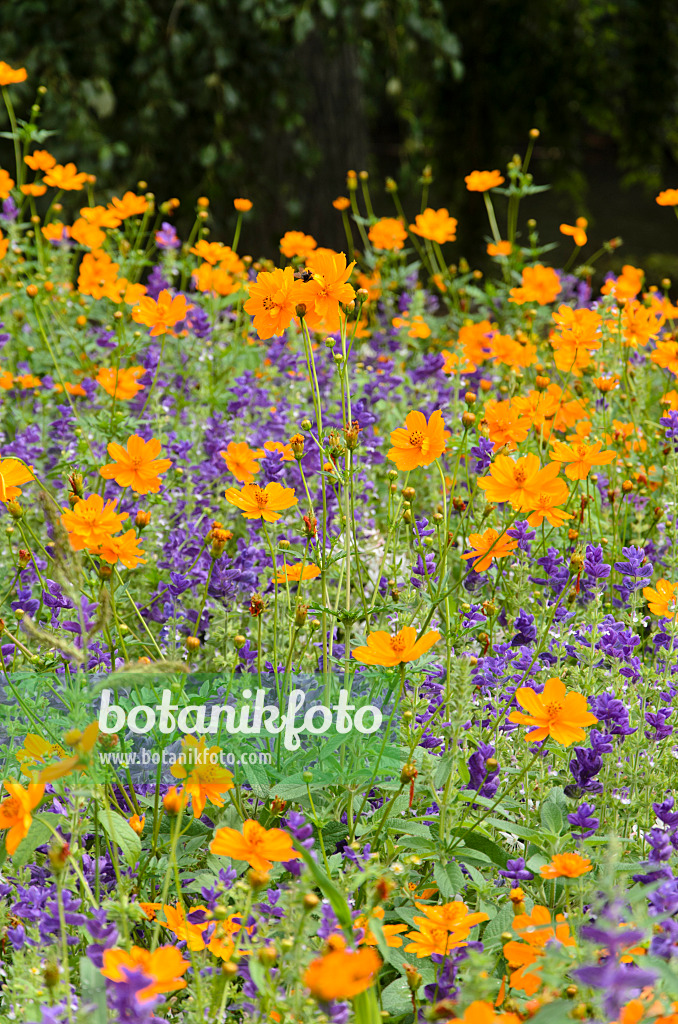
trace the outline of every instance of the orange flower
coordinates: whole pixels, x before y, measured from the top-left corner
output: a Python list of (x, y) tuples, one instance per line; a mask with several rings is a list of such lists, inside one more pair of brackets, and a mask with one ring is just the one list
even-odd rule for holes
[(108, 208), (101, 205), (91, 207), (85, 207), (80, 209), (81, 217), (89, 224), (95, 227), (102, 228), (115, 228), (119, 226), (121, 222), (119, 217), (112, 211)]
[(317, 565), (311, 563), (302, 567), (302, 562), (295, 565), (290, 565), (284, 563), (276, 578), (278, 583), (307, 581), (317, 578), (321, 571)]
[(572, 514), (558, 508), (558, 506), (568, 499), (568, 490), (565, 481), (558, 477), (549, 486), (535, 494), (525, 503), (521, 510), (532, 512), (526, 521), (532, 527), (539, 527), (545, 518), (552, 527), (560, 527), (566, 521), (573, 518)]
[(109, 208), (122, 220), (145, 213), (148, 208), (148, 201), (144, 196), (140, 196), (128, 190), (121, 199), (117, 197), (112, 197)]
[(486, 403), (484, 410), (484, 417), (489, 429), (489, 438), (493, 443), (495, 452), (507, 444), (509, 450), (515, 450), (517, 444), (527, 438), (531, 424), (529, 419), (521, 416), (509, 400), (499, 401), (492, 400)]
[(43, 184), (39, 182), (25, 184), (20, 186), (20, 190), (22, 194), (34, 197), (39, 197), (45, 194), (48, 188)]
[(649, 354), (649, 359), (662, 368), (665, 368), (675, 375), (678, 375), (678, 342), (674, 341), (660, 341), (657, 342), (656, 348)]
[(630, 300), (625, 303), (622, 315), (622, 331), (625, 344), (630, 347), (646, 346), (650, 340), (656, 337), (666, 320), (666, 316), (661, 312), (657, 313), (656, 309), (645, 306), (636, 300)]
[(91, 494), (87, 499), (79, 500), (72, 510), (66, 510), (61, 517), (61, 522), (68, 533), (72, 548), (77, 551), (86, 548), (96, 548), (108, 540), (110, 536), (122, 530), (122, 522), (128, 518), (128, 513), (116, 513), (117, 501), (110, 501), (105, 504), (103, 498), (97, 494)]
[(252, 201), (248, 199), (244, 198), (237, 198), (233, 200), (234, 209), (241, 213), (247, 212), (252, 209), (253, 205)]
[(280, 240), (280, 249), (283, 255), (290, 259), (296, 257), (306, 260), (312, 251), (317, 248), (317, 241), (311, 236), (299, 231), (287, 231)]
[(457, 219), (449, 216), (448, 208), (441, 208), (436, 211), (432, 208), (427, 208), (415, 217), (415, 223), (409, 225), (410, 231), (426, 239), (442, 244), (456, 240)]
[(461, 555), (462, 559), (474, 559), (473, 566), (475, 572), (481, 572), (489, 569), (494, 558), (504, 557), (511, 553), (517, 546), (517, 540), (509, 538), (506, 533), (499, 534), (496, 530), (490, 528), (482, 534), (475, 533), (469, 534), (469, 541), (473, 547), (471, 551)]
[(275, 452), (279, 452), (284, 462), (295, 461), (295, 457), (290, 443), (285, 443), (277, 441), (269, 441), (264, 443), (264, 451)]
[(142, 836), (145, 828), (145, 815), (140, 817), (135, 812), (128, 821), (128, 823), (133, 830), (137, 835)]
[(188, 311), (191, 307), (187, 303), (186, 298), (180, 294), (173, 297), (168, 289), (164, 289), (159, 294), (157, 301), (148, 296), (142, 297), (138, 305), (132, 309), (132, 317), (135, 322), (151, 327), (150, 336), (152, 337), (164, 335), (178, 322), (185, 320)]
[(200, 239), (190, 250), (191, 253), (196, 255), (203, 260), (213, 266), (227, 257), (232, 251), (229, 247), (217, 242), (209, 242), (204, 239)]
[(99, 736), (99, 726), (96, 720), (87, 726), (83, 733), (75, 729), (65, 736), (65, 743), (74, 750), (73, 754), (42, 770), (39, 777), (40, 783), (50, 783), (67, 775), (74, 771), (84, 771), (90, 761), (90, 756)]
[(11, 190), (14, 186), (15, 182), (6, 170), (0, 168), (0, 199), (4, 200), (9, 197)]
[(512, 924), (513, 930), (517, 932), (521, 941), (511, 940), (503, 946), (504, 955), (513, 970), (510, 976), (510, 986), (529, 995), (533, 995), (541, 985), (539, 960), (543, 955), (547, 943), (555, 941), (566, 947), (575, 946), (575, 939), (570, 936), (569, 927), (563, 915), (557, 915), (554, 928), (549, 910), (542, 906), (534, 906), (530, 915), (525, 914), (516, 916)]
[(84, 218), (78, 218), (73, 224), (71, 228), (71, 238), (75, 241), (84, 246), (94, 250), (99, 249), (105, 242), (105, 233), (98, 227), (94, 225), (90, 225)]
[(25, 68), (13, 68), (6, 62), (0, 60), (0, 86), (4, 87), (8, 85), (20, 83), (26, 80), (27, 76), (27, 72)]
[(117, 400), (131, 400), (139, 391), (144, 389), (145, 385), (139, 384), (138, 379), (146, 373), (145, 367), (136, 366), (128, 368), (102, 367), (97, 374), (96, 380), (106, 392)]
[(495, 257), (506, 257), (512, 254), (512, 245), (510, 241), (505, 240), (501, 240), (497, 243), (488, 243), (486, 252), (487, 250), (488, 255)]
[(678, 613), (677, 607), (678, 589), (678, 585), (671, 583), (664, 579), (657, 580), (656, 590), (649, 587), (643, 588), (643, 595), (648, 603), (649, 609), (652, 614), (665, 618), (674, 619)]
[(27, 836), (32, 822), (31, 811), (41, 802), (45, 787), (43, 783), (30, 783), (26, 790), (17, 782), (10, 780), (4, 780), (3, 785), (9, 796), (0, 803), (0, 829), (9, 829), (5, 839), (6, 851), (13, 856), (21, 841)]
[(371, 226), (368, 233), (368, 237), (374, 248), (379, 250), (396, 251), (403, 249), (408, 233), (400, 219), (384, 217)]
[(468, 191), (481, 192), (485, 192), (501, 185), (505, 180), (498, 169), (491, 171), (474, 171), (465, 177), (466, 187)]
[(313, 329), (321, 328), (329, 332), (338, 331), (340, 327), (339, 304), (347, 304), (355, 299), (355, 291), (348, 281), (356, 262), (354, 261), (347, 265), (345, 254), (325, 251), (312, 253), (307, 260), (307, 266), (312, 272), (312, 279), (303, 285), (303, 301), (308, 303), (306, 318), (308, 326)]
[(601, 451), (602, 441), (591, 445), (583, 443), (568, 445), (563, 442), (554, 441), (551, 457), (554, 462), (567, 464), (565, 471), (566, 476), (571, 480), (586, 479), (592, 467), (609, 464), (617, 458), (617, 454), (611, 450)]
[(521, 687), (516, 690), (515, 699), (529, 714), (514, 710), (509, 716), (509, 721), (537, 727), (525, 736), (526, 742), (539, 742), (550, 736), (558, 743), (569, 747), (574, 741), (584, 741), (586, 737), (584, 727), (594, 724), (598, 721), (596, 717), (586, 710), (587, 701), (585, 695), (575, 692), (567, 692), (565, 685), (558, 677), (552, 677), (547, 680), (542, 693), (537, 693), (529, 687)]
[(24, 157), (24, 161), (28, 167), (35, 171), (45, 171), (49, 170), (56, 165), (56, 160), (47, 150), (35, 150), (33, 153)]
[(125, 448), (114, 442), (108, 443), (108, 453), (114, 462), (103, 466), (99, 472), (104, 479), (114, 480), (122, 487), (130, 486), (136, 494), (158, 493), (161, 484), (160, 475), (168, 470), (172, 464), (171, 459), (157, 459), (161, 449), (161, 442), (157, 439), (153, 438), (147, 442), (137, 434), (128, 438)]
[(553, 854), (550, 864), (540, 867), (540, 874), (542, 878), (554, 879), (562, 877), (573, 878), (577, 878), (592, 870), (592, 866), (589, 858), (586, 858), (577, 853), (566, 853), (562, 854)]
[(514, 1014), (498, 1014), (491, 1003), (478, 1000), (471, 1002), (465, 1010), (461, 1018), (454, 1017), (447, 1021), (446, 1024), (494, 1024), (495, 1021), (500, 1022), (504, 1021), (504, 1024), (509, 1024), (509, 1020), (504, 1019), (509, 1018), (512, 1024), (520, 1024), (521, 1018)]
[(113, 982), (126, 982), (130, 974), (141, 971), (149, 978), (149, 984), (143, 988), (136, 990), (136, 997), (143, 1003), (160, 994), (185, 988), (187, 983), (182, 976), (190, 965), (190, 961), (183, 959), (180, 951), (174, 946), (159, 947), (152, 952), (140, 947), (133, 945), (129, 953), (119, 948), (106, 949), (103, 953), (103, 966), (100, 970), (102, 975)]
[(436, 630), (425, 633), (418, 641), (416, 628), (407, 625), (394, 635), (382, 631), (370, 632), (367, 637), (367, 646), (354, 648), (351, 655), (363, 664), (388, 667), (410, 662), (417, 659), (429, 650), (440, 638), (440, 634)]
[(226, 489), (225, 496), (228, 502), (241, 509), (244, 517), (250, 519), (262, 518), (266, 522), (274, 522), (282, 518), (278, 513), (297, 504), (298, 500), (295, 495), (294, 489), (282, 487), (278, 482), (270, 482), (263, 489), (255, 484), (247, 484), (239, 491), (234, 488)]
[(406, 937), (413, 941), (404, 947), (406, 952), (414, 952), (419, 959), (434, 954), (445, 956), (453, 949), (466, 946), (471, 929), (481, 922), (489, 920), (485, 912), (469, 913), (465, 903), (457, 901), (441, 905), (428, 906), (417, 902), (416, 907), (421, 910), (425, 916), (416, 916), (412, 919), (419, 931), (408, 932)]
[(350, 206), (350, 198), (343, 196), (338, 196), (332, 203), (334, 208), (339, 211), (343, 211), (347, 210)]
[(248, 287), (250, 297), (244, 304), (244, 310), (254, 317), (254, 327), (260, 339), (265, 340), (274, 336), (280, 336), (289, 326), (296, 312), (296, 306), (304, 302), (302, 282), (295, 281), (293, 267), (287, 267), (283, 270), (277, 269), (270, 272), (260, 272), (257, 276), (256, 282), (250, 283)]
[(579, 217), (576, 221), (576, 226), (572, 226), (567, 224), (561, 224), (559, 229), (564, 235), (573, 237), (574, 242), (577, 247), (584, 247), (587, 243), (586, 227), (588, 227), (588, 223), (587, 219), (583, 217)]
[(71, 162), (64, 165), (56, 164), (47, 171), (44, 176), (44, 183), (48, 186), (67, 191), (79, 191), (83, 189), (88, 179), (88, 175), (84, 172), (78, 172), (75, 164)]
[(541, 491), (547, 488), (559, 474), (560, 466), (554, 461), (542, 469), (537, 456), (531, 453), (515, 461), (506, 455), (498, 455), (490, 468), (490, 475), (479, 479), (478, 486), (485, 491), (487, 500), (491, 502), (510, 502), (515, 509), (523, 510), (528, 502)]
[(527, 302), (536, 302), (542, 306), (553, 302), (563, 288), (555, 269), (537, 264), (532, 267), (525, 267), (522, 273), (522, 286), (510, 289), (509, 301), (518, 304), (523, 304)]
[[(234, 950), (234, 943), (230, 940), (232, 936), (241, 930), (240, 916), (234, 914), (230, 915), (224, 920), (219, 921), (209, 943), (205, 943), (204, 934), (211, 924), (207, 919), (202, 924), (192, 924), (187, 916), (207, 909), (203, 904), (190, 908), (187, 915), (181, 906), (173, 907), (169, 905), (163, 905), (165, 919), (164, 926), (174, 934), (179, 941), (186, 941), (189, 951), (200, 952), (206, 948), (215, 955), (226, 961), (229, 960)], [(246, 934), (251, 934), (254, 926), (245, 927)]]
[(370, 988), (374, 982), (382, 962), (377, 953), (368, 946), (356, 951), (336, 949), (312, 961), (304, 975), (304, 983), (315, 998), (324, 1003), (338, 999), (351, 999)]
[(39, 735), (28, 733), (25, 738), (22, 748), (16, 752), (16, 757), (21, 767), (22, 774), (30, 778), (39, 765), (45, 765), (48, 757), (55, 756), (64, 757), (66, 752), (60, 745), (48, 742)]
[(219, 453), (225, 461), (228, 468), (238, 481), (245, 483), (251, 483), (254, 479), (254, 475), (260, 471), (260, 464), (254, 460), (264, 453), (260, 450), (251, 449), (246, 442), (230, 442), (226, 450)]
[(221, 750), (218, 746), (206, 747), (206, 738), (203, 734), (199, 740), (189, 734), (182, 742), (183, 751), (177, 763), (172, 766), (171, 773), (176, 778), (185, 780), (184, 789), (192, 799), (193, 814), (196, 819), (202, 816), (207, 800), (219, 808), (224, 802), (221, 794), (233, 789), (233, 774), (221, 766)]
[(96, 299), (104, 297), (117, 278), (117, 273), (119, 269), (119, 264), (113, 262), (108, 254), (100, 250), (85, 254), (79, 268), (78, 285), (78, 291), (82, 294), (91, 296)]
[(132, 528), (119, 537), (107, 537), (95, 551), (105, 562), (114, 565), (119, 561), (127, 568), (132, 569), (136, 568), (138, 564), (146, 564), (146, 559), (140, 557), (146, 553), (138, 547), (141, 541)]
[(6, 502), (21, 496), (21, 485), (34, 479), (31, 467), (26, 467), (18, 459), (12, 458), (0, 459), (0, 501)]
[(659, 193), (656, 198), (656, 204), (663, 206), (678, 206), (678, 189), (667, 189)]
[[(354, 929), (364, 929), (364, 937), (359, 941), (358, 945), (377, 946), (377, 940), (375, 936), (369, 929), (369, 922), (373, 917), (382, 922), (386, 913), (382, 906), (377, 906), (371, 911), (370, 915), (361, 915), (354, 920)], [(384, 936), (386, 943), (389, 948), (401, 948), (403, 939), (398, 935), (409, 927), (405, 924), (391, 925), (387, 924), (382, 924), (381, 930)]]
[(614, 296), (618, 303), (622, 303), (634, 298), (641, 290), (643, 282), (644, 274), (642, 270), (631, 265), (624, 265), (622, 268), (622, 274), (615, 279), (611, 278), (607, 279), (601, 288), (601, 294)]
[(231, 857), (236, 860), (246, 861), (257, 871), (269, 871), (273, 862), (285, 862), (300, 858), (300, 854), (293, 848), (292, 837), (286, 832), (278, 828), (266, 829), (257, 821), (248, 818), (243, 824), (243, 833), (227, 827), (218, 829), (210, 845), (210, 853)]
[(399, 470), (409, 471), (421, 466), (427, 466), (434, 462), (445, 450), (446, 440), (449, 435), (446, 431), (442, 413), (436, 409), (428, 420), (421, 411), (412, 411), (407, 415), (404, 428), (399, 428), (392, 432), (390, 438), (393, 446), (386, 456), (394, 462)]

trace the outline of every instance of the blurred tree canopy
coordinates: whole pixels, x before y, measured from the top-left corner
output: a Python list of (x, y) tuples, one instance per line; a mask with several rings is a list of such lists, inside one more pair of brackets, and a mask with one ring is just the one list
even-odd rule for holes
[[(247, 236), (250, 249), (271, 252), (282, 231), (293, 226), (311, 231), (326, 244), (342, 244), (331, 200), (345, 190), (345, 170), (367, 168), (381, 179), (388, 173), (411, 189), (425, 164), (432, 163), (439, 185), (432, 198), (450, 204), (463, 202), (463, 175), (477, 167), (495, 167), (523, 145), (530, 127), (542, 130), (543, 159), (554, 177), (566, 175), (571, 187), (582, 186), (577, 173), (592, 142), (605, 140), (626, 175), (654, 186), (678, 154), (678, 6), (671, 0), (597, 0), (271, 0), (61, 0), (6, 0), (0, 7), (0, 58), (29, 70), (29, 82), (14, 88), (28, 105), (38, 84), (47, 85), (42, 126), (60, 130), (48, 143), (56, 156), (98, 173), (100, 185), (120, 189), (144, 179), (161, 199), (177, 196), (190, 207), (198, 195), (209, 194), (217, 224), (231, 218), (233, 197), (244, 194), (255, 201), (257, 218)], [(9, 149), (3, 149), (3, 166), (11, 166)]]

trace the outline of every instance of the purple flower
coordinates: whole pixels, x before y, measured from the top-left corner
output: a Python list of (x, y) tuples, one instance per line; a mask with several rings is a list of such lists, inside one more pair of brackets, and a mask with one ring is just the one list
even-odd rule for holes
[(508, 536), (518, 540), (518, 548), (529, 555), (531, 551), (531, 543), (534, 539), (536, 535), (536, 531), (530, 529), (527, 520), (522, 520), (514, 524), (512, 528), (507, 531)]
[(181, 248), (181, 242), (177, 236), (175, 228), (171, 223), (163, 221), (160, 230), (156, 231), (155, 241), (158, 248), (165, 249), (169, 248), (176, 249)]
[(535, 876), (526, 868), (525, 859), (522, 857), (507, 860), (506, 868), (498, 871), (499, 875), (511, 881), (516, 885), (521, 881), (529, 881)]
[(514, 627), (517, 631), (511, 641), (511, 646), (523, 646), (532, 642), (537, 638), (537, 630), (535, 624), (535, 616), (527, 613), (521, 608), (514, 622)]
[(568, 821), (574, 830), (578, 832), (583, 839), (595, 833), (600, 823), (599, 819), (594, 816), (595, 808), (592, 804), (582, 803), (576, 811), (568, 815)]
[(469, 454), (476, 460), (474, 470), (477, 473), (485, 472), (490, 466), (492, 462), (492, 456), (494, 449), (494, 443), (488, 439), (480, 436), (476, 445), (470, 449)]
[(585, 984), (605, 991), (604, 1008), (610, 1019), (614, 1020), (618, 1019), (620, 1009), (627, 1001), (640, 993), (644, 987), (653, 984), (657, 977), (655, 972), (642, 969), (633, 964), (618, 964), (611, 955), (602, 964), (590, 965), (575, 970), (571, 973)]

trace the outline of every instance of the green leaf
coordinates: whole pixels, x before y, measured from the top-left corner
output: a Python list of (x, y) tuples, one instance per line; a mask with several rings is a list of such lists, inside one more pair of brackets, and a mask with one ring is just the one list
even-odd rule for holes
[[(27, 835), (20, 843), (12, 858), (12, 863), (15, 868), (19, 868), (23, 866), (31, 859), (34, 852), (39, 846), (51, 843), (53, 836), (53, 829), (59, 825), (63, 825), (65, 819), (60, 815), (48, 812), (43, 812), (34, 816)], [(52, 829), (49, 828), (47, 822), (52, 825)]]
[(563, 827), (564, 820), (562, 812), (558, 804), (554, 801), (548, 799), (541, 805), (540, 812), (540, 820), (545, 830), (559, 836)]
[(501, 940), (500, 937), (502, 933), (511, 931), (514, 915), (513, 906), (509, 904), (500, 909), (494, 918), (488, 922), (483, 932), (482, 939), (485, 949), (500, 944)]
[(305, 862), (316, 884), (330, 902), (336, 916), (348, 939), (353, 942), (354, 934), (352, 916), (346, 900), (326, 874), (320, 869), (307, 850), (299, 843), (296, 847)]
[(249, 784), (251, 785), (254, 795), (259, 799), (263, 800), (267, 798), (271, 785), (265, 768), (261, 764), (252, 765), (243, 763), (241, 766)]
[(396, 1017), (408, 1012), (412, 1010), (412, 995), (406, 977), (401, 977), (396, 979), (383, 990), (381, 997), (383, 1010)]
[(442, 896), (446, 899), (450, 898), (463, 891), (465, 882), (461, 870), (456, 862), (451, 861), (446, 865), (439, 863), (434, 864), (434, 878)]
[(102, 974), (87, 957), (80, 957), (79, 964), (80, 969), (81, 995), (83, 1004), (89, 1004), (87, 1015), (92, 1024), (107, 1024), (106, 982)]
[(572, 1003), (566, 1000), (559, 999), (549, 1003), (537, 1012), (531, 1022), (539, 1022), (539, 1024), (563, 1024), (571, 1022)]
[(141, 843), (140, 838), (131, 827), (126, 819), (119, 815), (114, 813), (108, 808), (103, 808), (100, 812), (98, 820), (106, 832), (110, 840), (120, 847), (125, 863), (133, 869), (141, 857)]

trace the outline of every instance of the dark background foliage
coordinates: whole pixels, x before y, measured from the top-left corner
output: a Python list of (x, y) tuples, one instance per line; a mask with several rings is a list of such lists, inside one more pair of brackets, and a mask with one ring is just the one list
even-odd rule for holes
[[(678, 6), (674, 0), (481, 0), (105, 0), (5, 0), (0, 6), (0, 58), (29, 69), (29, 82), (16, 88), (17, 106), (25, 112), (39, 83), (47, 86), (42, 124), (60, 132), (48, 142), (55, 155), (97, 173), (100, 186), (120, 190), (144, 179), (160, 199), (178, 196), (188, 213), (199, 194), (210, 195), (216, 232), (232, 223), (232, 197), (245, 194), (256, 203), (245, 241), (250, 252), (274, 254), (280, 233), (292, 227), (312, 232), (322, 244), (341, 246), (343, 236), (330, 200), (345, 192), (345, 171), (369, 169), (381, 213), (393, 212), (382, 192), (385, 175), (394, 176), (412, 205), (422, 167), (432, 164), (435, 180), (430, 202), (447, 206), (461, 220), (460, 243), (469, 255), (485, 229), (482, 206), (464, 192), (463, 177), (471, 169), (501, 167), (515, 151), (523, 151), (530, 127), (541, 129), (533, 167), (538, 182), (554, 182), (555, 191), (535, 198), (525, 214), (537, 217), (544, 234), (553, 234), (561, 220), (588, 214), (595, 241), (621, 234), (627, 243), (623, 256), (667, 264), (673, 244), (674, 218), (653, 203), (656, 188), (678, 185)], [(3, 148), (3, 166), (11, 167), (11, 151)]]

